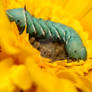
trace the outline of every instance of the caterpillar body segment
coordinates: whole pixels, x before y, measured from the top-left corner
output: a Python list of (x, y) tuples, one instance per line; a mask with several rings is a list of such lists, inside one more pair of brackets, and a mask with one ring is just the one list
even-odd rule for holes
[(38, 20), (38, 21), (41, 26), (45, 32), (45, 39), (47, 39), (51, 38), (52, 35), (50, 30), (46, 23), (47, 22), (45, 22), (41, 19)]

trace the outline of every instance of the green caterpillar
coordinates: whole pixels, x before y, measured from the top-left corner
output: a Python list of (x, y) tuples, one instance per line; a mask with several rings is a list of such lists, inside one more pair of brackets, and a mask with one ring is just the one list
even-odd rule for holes
[(31, 37), (35, 37), (37, 39), (42, 39), (47, 40), (58, 41), (65, 44), (65, 48), (67, 53), (69, 57), (69, 58), (78, 60), (83, 59), (81, 60), (86, 60), (87, 58), (87, 52), (85, 46), (84, 46), (82, 41), (80, 37), (76, 31), (70, 27), (67, 26), (63, 24), (57, 23), (50, 21), (46, 20), (48, 21), (42, 20), (44, 19), (39, 19), (32, 16), (28, 11), (23, 8), (19, 8), (15, 9), (10, 9), (6, 11), (6, 13), (8, 17), (11, 22), (14, 21), (15, 21), (17, 26), (19, 30), (20, 35), (24, 30), (25, 29), (25, 25), (27, 26), (26, 31), (27, 29), (27, 34), (28, 32)]

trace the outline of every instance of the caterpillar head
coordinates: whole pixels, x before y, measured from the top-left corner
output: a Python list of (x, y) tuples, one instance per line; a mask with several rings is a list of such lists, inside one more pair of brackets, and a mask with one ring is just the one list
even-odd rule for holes
[(81, 38), (76, 38), (74, 39), (70, 39), (68, 43), (67, 43), (65, 47), (69, 57), (73, 59), (80, 60), (84, 60), (84, 62), (87, 58), (87, 53), (86, 49), (83, 44), (81, 40), (79, 39)]
[(25, 12), (24, 8), (19, 8), (15, 9), (10, 9), (6, 11), (6, 13), (8, 17), (11, 22), (14, 21), (15, 21), (18, 28), (20, 34), (24, 31), (26, 22)]

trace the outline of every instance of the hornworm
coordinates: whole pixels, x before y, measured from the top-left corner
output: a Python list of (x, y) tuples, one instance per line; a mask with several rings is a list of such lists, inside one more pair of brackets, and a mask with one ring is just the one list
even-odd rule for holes
[(85, 47), (80, 37), (76, 31), (70, 27), (67, 26), (63, 24), (54, 22), (47, 20), (45, 20), (38, 18), (33, 17), (28, 11), (23, 8), (18, 8), (14, 9), (10, 9), (6, 11), (6, 13), (8, 17), (11, 22), (14, 21), (15, 21), (17, 26), (18, 26), (18, 31), (19, 29), (20, 34), (24, 31), (25, 27), (26, 24), (27, 27), (26, 28), (27, 34), (28, 32), (31, 37), (35, 37), (36, 39), (40, 39), (49, 40), (58, 41), (65, 44), (65, 48), (67, 53), (69, 57), (70, 58), (78, 60), (83, 59), (81, 60), (86, 60), (87, 58), (87, 52)]

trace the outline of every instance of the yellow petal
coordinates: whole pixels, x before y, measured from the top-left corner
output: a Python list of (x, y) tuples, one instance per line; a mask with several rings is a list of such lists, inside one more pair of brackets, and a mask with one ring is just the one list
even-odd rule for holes
[(37, 65), (35, 61), (29, 58), (28, 58), (26, 62), (26, 65), (30, 73), (32, 80), (39, 86), (43, 88), (45, 89), (43, 90), (47, 90), (49, 92), (54, 92), (51, 90), (53, 90), (56, 79), (57, 78), (53, 76), (53, 77), (50, 75), (42, 71), (41, 70)]
[(8, 72), (13, 64), (14, 63), (12, 59), (13, 58), (9, 58), (5, 59), (4, 58), (1, 62), (0, 60), (0, 75), (3, 75), (1, 76), (0, 77), (2, 77), (8, 74)]
[[(88, 13), (84, 15), (80, 20), (81, 24), (82, 24), (85, 31), (89, 32), (90, 37), (92, 40), (92, 10), (91, 10), (87, 12)], [(92, 8), (91, 7), (91, 9), (92, 9)]]
[(2, 0), (3, 4), (5, 10), (15, 8), (24, 8), (25, 4), (25, 0), (11, 0), (13, 1), (9, 0)]
[(10, 69), (12, 66), (14, 62), (13, 61), (11, 58), (7, 58), (7, 59), (0, 61), (0, 92), (13, 92), (15, 89), (15, 87), (10, 80), (9, 76), (10, 72), (9, 74)]
[(75, 17), (77, 18), (81, 18), (85, 13), (86, 12), (87, 12), (89, 8), (90, 8), (92, 4), (92, 0), (69, 0), (65, 6), (64, 9), (65, 10)]
[[(0, 27), (1, 25), (0, 30), (0, 44), (2, 48), (5, 52), (10, 53), (10, 52), (13, 53), (17, 53), (18, 51), (18, 49), (13, 47), (12, 45), (11, 47), (11, 44), (14, 45), (14, 43), (16, 40), (16, 38), (13, 32), (11, 32), (10, 28), (10, 24), (8, 19), (6, 15), (5, 14), (4, 10), (2, 6), (1, 1), (0, 2), (0, 13), (1, 11), (0, 20)], [(3, 22), (2, 23), (2, 21), (3, 21)], [(5, 23), (6, 23), (6, 24), (5, 25)]]
[(78, 92), (76, 88), (71, 81), (70, 81), (66, 79), (61, 79), (57, 82), (59, 83), (56, 83), (55, 87), (54, 92)]
[(27, 59), (27, 60), (26, 64), (32, 78), (35, 83), (39, 86), (40, 86), (40, 88), (44, 89), (46, 91), (47, 89), (47, 92), (57, 92), (55, 91), (60, 92), (61, 92), (61, 90), (64, 92), (70, 92), (68, 91), (73, 92), (77, 92), (76, 89), (72, 83), (73, 82), (71, 82), (68, 80), (64, 79), (60, 80), (54, 76), (52, 76), (48, 73), (47, 72), (43, 72), (37, 65), (34, 60), (30, 59)]
[(75, 85), (84, 92), (91, 92), (92, 90), (92, 81), (89, 80), (84, 77), (81, 77), (81, 83), (80, 81), (79, 85)]
[[(0, 92), (14, 92), (15, 91), (15, 87), (11, 82), (9, 79), (9, 77), (8, 79), (6, 74), (6, 77), (2, 78), (4, 79), (0, 79)], [(0, 74), (0, 76), (1, 76), (1, 75)]]
[(32, 83), (31, 78), (29, 74), (29, 73), (24, 65), (20, 65), (18, 66), (13, 66), (11, 70), (11, 75), (10, 76), (11, 80), (13, 83), (15, 85), (21, 89), (26, 90), (30, 88), (31, 88)]

